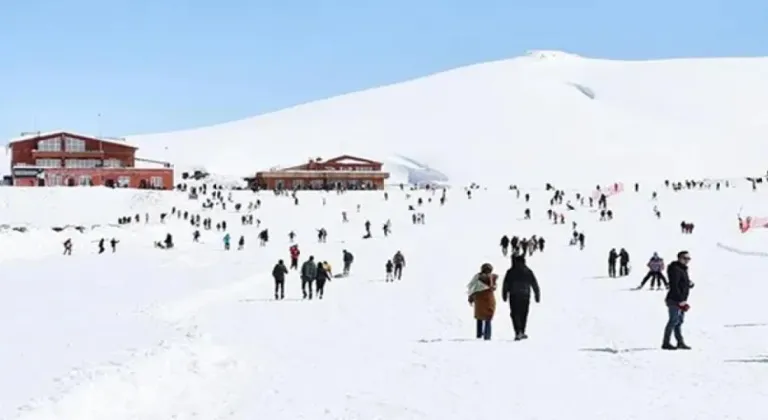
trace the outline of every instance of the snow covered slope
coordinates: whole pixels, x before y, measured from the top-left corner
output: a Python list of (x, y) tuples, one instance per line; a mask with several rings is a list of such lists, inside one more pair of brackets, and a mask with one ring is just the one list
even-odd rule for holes
[(592, 59), (555, 51), (534, 51), (525, 56), (461, 68), (402, 83), (336, 97), (245, 120), (185, 131), (128, 137), (147, 155), (184, 166), (202, 165), (212, 172), (242, 176), (273, 167), (301, 163), (309, 157), (356, 154), (385, 161), (400, 181), (413, 177), (423, 179), (433, 175), (403, 161), (403, 156), (446, 175), (453, 183), (477, 182), (482, 184), (537, 183), (548, 181), (573, 184), (667, 178), (764, 174), (768, 132), (768, 58), (691, 59), (631, 62)]
[[(41, 233), (50, 213), (62, 219), (83, 219), (70, 197), (104, 211), (90, 213), (96, 222), (140, 209), (125, 191), (91, 188), (57, 190), (75, 193), (31, 197), (17, 210), (25, 192), (39, 194), (42, 189), (0, 189), (0, 221), (25, 211), (30, 228), (41, 228), (34, 242), (22, 240), (22, 232), (0, 232), (0, 418), (21, 420), (314, 419), (489, 420), (507, 416), (528, 419), (762, 419), (768, 391), (765, 372), (768, 318), (764, 303), (768, 259), (754, 252), (764, 248), (766, 231), (738, 234), (733, 216), (745, 201), (754, 209), (768, 204), (764, 196), (747, 188), (674, 193), (660, 188), (658, 202), (651, 201), (649, 185), (639, 193), (627, 192), (608, 200), (617, 219), (600, 223), (594, 210), (579, 206), (566, 214), (566, 225), (552, 225), (546, 218), (550, 193), (532, 189), (529, 205), (506, 189), (477, 190), (469, 200), (460, 189), (449, 190), (447, 204), (441, 207), (430, 193), (390, 191), (388, 202), (381, 192), (343, 194), (300, 192), (298, 206), (289, 198), (266, 193), (234, 192), (235, 202), (263, 201), (255, 214), (272, 233), (268, 247), (256, 245), (256, 226), (242, 226), (231, 207), (202, 212), (216, 223), (227, 219), (232, 237), (247, 236), (245, 251), (223, 251), (220, 232), (204, 231), (201, 243), (192, 243), (189, 223), (173, 218), (160, 225), (156, 216), (173, 206), (198, 213), (200, 204), (177, 192), (161, 192), (150, 211), (150, 222), (118, 228), (98, 227), (85, 233)], [(532, 304), (527, 341), (513, 342), (506, 304), (499, 299), (491, 342), (475, 341), (472, 309), (466, 301), (465, 286), (482, 262), (491, 262), (501, 275), (510, 264), (497, 247), (503, 233), (547, 238), (546, 251), (529, 258), (542, 286), (541, 304)], [(662, 291), (629, 291), (642, 279), (646, 259), (656, 250), (669, 261), (680, 248), (692, 252), (691, 277), (696, 283), (684, 328), (691, 352), (658, 351), (666, 315)], [(277, 258), (287, 259), (290, 230), (297, 232), (303, 260), (312, 255), (339, 270), (342, 248), (356, 254), (351, 276), (332, 280), (322, 301), (302, 301), (297, 272), (288, 274), (285, 301), (274, 302), (271, 269)], [(628, 278), (610, 279), (605, 276), (607, 251), (624, 246), (632, 255), (633, 272)], [(384, 262), (398, 249), (408, 259), (403, 281), (384, 284)], [(584, 252), (567, 245), (572, 220), (588, 235)], [(118, 237), (118, 252), (97, 256), (94, 241), (101, 237)], [(407, 208), (422, 196), (426, 225), (412, 226)], [(161, 252), (150, 245), (168, 232), (175, 234), (177, 249)], [(60, 257), (62, 239), (71, 236), (76, 250), (71, 257)], [(694, 235), (680, 235), (678, 224), (683, 219), (697, 223)], [(315, 243), (315, 228), (328, 228), (328, 244)], [(372, 221), (374, 239), (361, 240), (365, 220)], [(391, 218), (393, 235), (384, 239), (379, 227)], [(533, 221), (519, 218), (526, 206), (533, 210)], [(652, 216), (654, 204), (664, 213), (661, 221)], [(341, 223), (341, 211), (348, 211), (350, 223)], [(47, 204), (35, 209), (31, 200)]]

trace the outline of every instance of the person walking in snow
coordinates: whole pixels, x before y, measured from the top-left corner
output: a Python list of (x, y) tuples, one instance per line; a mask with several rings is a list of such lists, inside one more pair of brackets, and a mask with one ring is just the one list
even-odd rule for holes
[(298, 245), (294, 244), (289, 248), (290, 256), (290, 268), (294, 270), (298, 270), (298, 260), (300, 255), (300, 251), (298, 247)]
[(350, 272), (351, 266), (354, 260), (354, 255), (346, 250), (343, 250), (343, 276), (348, 276)]
[(480, 272), (474, 276), (468, 285), (468, 302), (474, 306), (474, 316), (476, 320), (476, 338), (486, 340), (490, 340), (492, 336), (492, 320), (495, 313), (496, 302), (494, 293), (496, 289), (497, 275), (493, 273), (493, 268), (491, 264), (486, 263), (481, 266)]
[(322, 299), (324, 294), (324, 288), (327, 281), (330, 281), (331, 275), (330, 267), (327, 262), (323, 262), (317, 265), (316, 278), (315, 276), (316, 295), (318, 299)]
[(500, 244), (502, 251), (503, 256), (506, 257), (508, 254), (509, 247), (510, 241), (508, 236), (504, 235), (501, 239)]
[(70, 237), (63, 242), (64, 250), (62, 255), (72, 256), (72, 242)]
[(111, 247), (112, 253), (115, 253), (116, 251), (116, 247), (119, 242), (116, 238), (112, 238), (110, 241), (110, 245)]
[(101, 254), (105, 252), (105, 240), (106, 239), (102, 238), (98, 241), (98, 254)]
[(403, 269), (405, 265), (405, 259), (401, 251), (397, 251), (392, 260), (394, 264), (394, 276), (397, 280), (401, 280)]
[(238, 243), (238, 250), (242, 250), (244, 249), (245, 241), (244, 237), (242, 234), (239, 238)]
[(529, 338), (526, 333), (527, 322), (530, 305), (530, 296), (531, 290), (533, 290), (535, 302), (540, 303), (540, 289), (536, 278), (533, 272), (526, 264), (525, 255), (517, 255), (512, 257), (513, 265), (506, 273), (502, 287), (502, 301), (509, 302), (510, 314), (512, 321), (515, 334), (515, 340), (521, 340)]
[(310, 256), (308, 260), (304, 262), (301, 268), (301, 284), (303, 296), (304, 299), (312, 299), (313, 287), (313, 283), (317, 275), (317, 266), (314, 260), (314, 256)]
[[(691, 348), (685, 343), (682, 332), (682, 325), (684, 321), (684, 316), (690, 307), (687, 302), (690, 290), (695, 286), (690, 280), (688, 273), (688, 269), (690, 261), (690, 254), (686, 251), (680, 251), (677, 255), (677, 260), (669, 264), (667, 268), (667, 276), (669, 280), (669, 290), (665, 299), (669, 318), (664, 330), (662, 349), (667, 350), (674, 350), (678, 349), (687, 350)], [(673, 332), (678, 346), (673, 346), (670, 342)]]
[(284, 299), (284, 293), (285, 277), (288, 272), (288, 270), (284, 264), (283, 260), (279, 260), (273, 269), (272, 273), (274, 280), (275, 284), (274, 291), (274, 295), (276, 300), (280, 300)]
[(393, 282), (394, 280), (393, 271), (394, 265), (392, 261), (393, 260), (388, 260), (385, 265), (385, 282)]
[(224, 248), (225, 250), (229, 250), (230, 248), (230, 243), (231, 237), (229, 233), (226, 233), (223, 238)]

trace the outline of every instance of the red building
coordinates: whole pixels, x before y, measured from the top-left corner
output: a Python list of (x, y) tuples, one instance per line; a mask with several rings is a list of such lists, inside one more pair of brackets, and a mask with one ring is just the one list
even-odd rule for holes
[(157, 189), (173, 189), (173, 170), (167, 162), (159, 168), (135, 168), (136, 162), (144, 160), (136, 157), (137, 148), (120, 141), (103, 139), (65, 132), (39, 133), (13, 140), (8, 144), (11, 154), (11, 166), (13, 186), (55, 186), (100, 185), (116, 187)]
[(383, 163), (348, 155), (344, 155), (329, 160), (323, 161), (319, 158), (309, 161), (302, 165), (281, 169), (259, 172), (250, 181), (252, 185), (264, 189), (351, 189), (358, 190), (383, 189), (385, 180), (389, 177), (389, 173), (382, 171)]

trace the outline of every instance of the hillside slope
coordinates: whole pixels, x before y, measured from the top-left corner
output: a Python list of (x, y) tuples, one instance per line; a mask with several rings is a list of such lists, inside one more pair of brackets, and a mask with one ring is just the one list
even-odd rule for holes
[(536, 51), (522, 57), (465, 67), (397, 84), (327, 99), (248, 119), (193, 130), (129, 137), (148, 155), (176, 162), (181, 167), (200, 165), (213, 172), (241, 176), (272, 167), (300, 163), (310, 156), (327, 158), (346, 153), (381, 159), (402, 179), (417, 167), (398, 157), (403, 156), (443, 173), (453, 182), (474, 181), (487, 184), (557, 182), (575, 184), (691, 176), (730, 176), (764, 172), (765, 165), (759, 159), (768, 149), (762, 142), (768, 130), (768, 58), (690, 59), (632, 62), (591, 59), (554, 51)]

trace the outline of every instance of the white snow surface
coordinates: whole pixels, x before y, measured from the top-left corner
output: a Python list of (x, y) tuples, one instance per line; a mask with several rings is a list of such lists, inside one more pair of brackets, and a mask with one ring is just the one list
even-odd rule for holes
[[(202, 244), (193, 244), (189, 223), (173, 218), (160, 225), (158, 215), (174, 207), (199, 213), (199, 204), (181, 193), (89, 188), (0, 188), (0, 223), (27, 226), (28, 233), (0, 230), (0, 418), (24, 420), (311, 419), (553, 419), (762, 419), (768, 392), (768, 317), (765, 306), (765, 230), (739, 234), (734, 220), (737, 210), (767, 208), (768, 199), (744, 186), (722, 191), (673, 192), (660, 187), (658, 202), (650, 201), (650, 186), (637, 193), (627, 191), (609, 200), (617, 219), (599, 223), (595, 212), (583, 207), (567, 213), (567, 225), (552, 225), (545, 219), (550, 193), (532, 189), (530, 205), (506, 189), (476, 190), (471, 200), (460, 190), (450, 190), (444, 207), (428, 192), (390, 191), (386, 202), (381, 191), (338, 194), (299, 192), (300, 205), (270, 193), (234, 192), (235, 202), (263, 201), (255, 215), (272, 234), (268, 247), (258, 247), (255, 226), (241, 226), (233, 208), (203, 211), (202, 215), (228, 221), (234, 244), (241, 233), (247, 240), (245, 251), (223, 251), (221, 233), (203, 231)], [(474, 340), (474, 318), (465, 296), (466, 284), (483, 262), (491, 262), (502, 277), (509, 264), (497, 245), (504, 234), (545, 236), (548, 249), (528, 259), (542, 286), (541, 304), (532, 303), (527, 341), (514, 342), (507, 306), (498, 298), (493, 341)], [(681, 248), (691, 251), (692, 291), (684, 331), (693, 351), (658, 351), (666, 318), (663, 291), (629, 291), (640, 282), (648, 256), (656, 250), (669, 262)], [(288, 231), (296, 231), (304, 260), (311, 254), (340, 270), (342, 248), (356, 254), (351, 276), (329, 282), (324, 300), (301, 301), (299, 275), (289, 273), (284, 301), (273, 301), (271, 270), (277, 258), (288, 260)], [(606, 258), (610, 247), (626, 247), (635, 266), (629, 278), (606, 278)], [(383, 282), (385, 260), (401, 249), (407, 260), (404, 279), (392, 284)], [(151, 221), (123, 227), (105, 226), (118, 216), (149, 212)], [(406, 208), (423, 196), (427, 225), (413, 226)], [(567, 245), (572, 220), (588, 235), (584, 252)], [(96, 255), (96, 239), (118, 237), (118, 252)], [(151, 247), (172, 231), (178, 248), (165, 252)], [(51, 232), (48, 227), (67, 223), (88, 225), (87, 231)], [(328, 244), (315, 243), (315, 228), (325, 226), (330, 234)], [(693, 236), (678, 233), (681, 219), (697, 223)], [(61, 241), (73, 238), (74, 256), (61, 256)], [(374, 239), (361, 240), (365, 220), (372, 221)], [(391, 218), (394, 234), (384, 239), (379, 227)], [(520, 220), (525, 207), (533, 209), (533, 221)], [(664, 219), (653, 218), (652, 205), (658, 205)], [(341, 211), (348, 211), (350, 223), (341, 224)]]
[(521, 57), (464, 67), (410, 81), (335, 97), (256, 117), (213, 126), (168, 133), (130, 136), (126, 140), (139, 146), (142, 155), (173, 162), (180, 168), (203, 165), (209, 172), (243, 177), (272, 167), (297, 165), (309, 158), (351, 154), (383, 161), (396, 182), (427, 178), (431, 175), (397, 157), (405, 156), (446, 175), (455, 184), (476, 182), (485, 186), (553, 182), (559, 185), (709, 176), (739, 176), (765, 173), (768, 101), (768, 58), (681, 59), (650, 61), (619, 61), (587, 58), (559, 51), (532, 51)]

